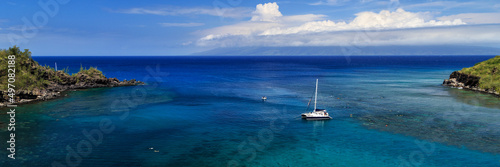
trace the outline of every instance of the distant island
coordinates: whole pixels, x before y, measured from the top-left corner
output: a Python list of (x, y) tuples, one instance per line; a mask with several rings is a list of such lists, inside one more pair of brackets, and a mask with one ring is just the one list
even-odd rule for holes
[(247, 56), (281, 55), (288, 56), (308, 56), (315, 55), (332, 56), (330, 55), (347, 56), (355, 55), (364, 56), (378, 56), (382, 55), (409, 56), (421, 55), (422, 56), (437, 55), (435, 56), (450, 55), (494, 55), (500, 53), (500, 48), (473, 46), (447, 45), (430, 45), (408, 46), (401, 45), (383, 46), (367, 46), (349, 45), (347, 46), (295, 46), (257, 47), (224, 47), (191, 54), (194, 55), (226, 56), (246, 55)]
[[(120, 81), (116, 78), (106, 78), (103, 73), (94, 67), (86, 68), (81, 67), (79, 73), (68, 74), (68, 69), (58, 70), (58, 71), (48, 66), (42, 66), (32, 59), (31, 52), (27, 49), (22, 51), (17, 47), (15, 46), (8, 49), (0, 50), (0, 107), (2, 107), (12, 103), (18, 104), (36, 101), (52, 99), (61, 96), (61, 92), (70, 90), (105, 87), (130, 86), (144, 84), (143, 82), (133, 79), (129, 81), (126, 80)], [(15, 69), (15, 81), (11, 85), (16, 86), (9, 90), (9, 75), (14, 72), (12, 69)], [(15, 68), (9, 67), (9, 55), (15, 55)], [(10, 95), (14, 95), (12, 102), (10, 96)], [(14, 91), (14, 94), (10, 94)]]
[(459, 71), (455, 71), (450, 75), (449, 79), (445, 79), (443, 82), (443, 86), (448, 86), (466, 89), (482, 92), (493, 94), (500, 97), (500, 55), (493, 58), (476, 64), (472, 67), (468, 68), (464, 68)]

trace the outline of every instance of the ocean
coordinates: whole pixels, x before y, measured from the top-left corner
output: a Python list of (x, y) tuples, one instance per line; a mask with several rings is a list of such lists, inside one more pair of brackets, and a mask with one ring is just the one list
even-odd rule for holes
[[(64, 97), (49, 101), (23, 105), (16, 108), (16, 160), (7, 157), (9, 134), (6, 130), (9, 119), (6, 108), (0, 109), (0, 139), (3, 143), (0, 153), (2, 166), (241, 166), (483, 166), (500, 166), (500, 99), (490, 95), (440, 86), (442, 82), (453, 72), (493, 57), (489, 56), (160, 56), (70, 56), (66, 57), (40, 56), (34, 58), (39, 64), (53, 66), (57, 61), (58, 69), (68, 68), (69, 73), (75, 73), (82, 67), (96, 67), (108, 77), (143, 80), (148, 85), (110, 88), (100, 88), (65, 92)], [(334, 119), (325, 121), (305, 121), (300, 118), (300, 114), (306, 111), (308, 102), (314, 94), (315, 80), (319, 79), (318, 96), (318, 107), (326, 109)], [(267, 96), (268, 100), (263, 102), (261, 96)]]

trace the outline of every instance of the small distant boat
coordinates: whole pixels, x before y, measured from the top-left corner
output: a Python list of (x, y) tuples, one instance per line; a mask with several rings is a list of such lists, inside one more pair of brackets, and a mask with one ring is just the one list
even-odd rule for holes
[(262, 101), (266, 101), (267, 99), (266, 95), (265, 97), (264, 95), (262, 98)]
[[(314, 108), (312, 112), (304, 113), (301, 114), (302, 119), (311, 120), (325, 120), (332, 119), (332, 117), (330, 117), (328, 111), (327, 113), (326, 109), (317, 109), (317, 98), (318, 82), (318, 78), (316, 81), (315, 97), (314, 102)], [(310, 102), (309, 102), (308, 107), (309, 109), (309, 106)]]
[(458, 89), (463, 89), (463, 87), (458, 87)]

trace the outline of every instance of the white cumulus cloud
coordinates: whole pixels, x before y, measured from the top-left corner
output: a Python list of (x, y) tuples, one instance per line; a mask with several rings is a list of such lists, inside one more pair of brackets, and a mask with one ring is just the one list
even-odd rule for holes
[(259, 46), (352, 46), (356, 47), (369, 46), (404, 45), (467, 45), (498, 46), (500, 43), (500, 25), (469, 25), (465, 26), (441, 27), (430, 27), (406, 29), (378, 30), (356, 31), (342, 31), (324, 32), (310, 33), (306, 35), (302, 34), (293, 34), (269, 36), (227, 36), (216, 40), (206, 41), (202, 40), (198, 41), (199, 45), (205, 46), (228, 47)]
[(443, 26), (462, 25), (466, 23), (459, 19), (447, 20), (440, 21), (432, 20), (425, 21), (427, 16), (425, 14), (408, 12), (398, 8), (396, 11), (392, 12), (385, 10), (378, 13), (370, 12), (363, 12), (356, 14), (357, 17), (349, 23), (343, 22), (334, 22), (329, 20), (310, 22), (305, 23), (302, 25), (294, 27), (288, 27), (284, 29), (281, 27), (277, 27), (267, 30), (259, 35), (269, 35), (290, 34), (306, 32), (340, 31), (359, 30), (373, 30), (412, 28), (424, 27)]
[(278, 3), (272, 2), (274, 3), (259, 4), (256, 6), (256, 10), (252, 13), (254, 14), (252, 18), (251, 17), (251, 21), (277, 21), (275, 20), (282, 16), (281, 12), (279, 10), (279, 6), (276, 4)]
[[(252, 12), (253, 16), (252, 16), (251, 20), (231, 25), (223, 26), (210, 29), (199, 32), (203, 36), (200, 40), (204, 41), (220, 39), (221, 38), (238, 35), (245, 36), (249, 37), (254, 35), (258, 35), (264, 31), (278, 27), (287, 27), (296, 26), (306, 22), (316, 21), (324, 19), (327, 16), (323, 15), (309, 14), (301, 15), (283, 16), (279, 10), (279, 6), (275, 3), (257, 4), (256, 10)], [(197, 43), (201, 45), (201, 43)]]
[[(476, 43), (485, 42), (490, 44), (499, 42), (500, 33), (496, 26), (491, 27), (473, 26), (466, 26), (466, 22), (461, 19), (467, 20), (466, 16), (475, 16), (476, 19), (467, 19), (475, 23), (483, 23), (486, 21), (480, 21), (479, 16), (471, 15), (460, 15), (435, 18), (430, 12), (409, 12), (402, 9), (398, 9), (394, 11), (383, 10), (379, 12), (365, 12), (357, 13), (354, 19), (346, 21), (334, 21), (326, 19), (328, 16), (315, 14), (286, 16), (281, 14), (279, 7), (276, 3), (258, 4), (251, 20), (231, 25), (224, 26), (202, 31), (200, 32), (203, 37), (195, 43), (200, 46), (228, 47), (229, 46), (328, 46), (351, 45), (354, 40), (355, 45), (366, 45), (423, 44), (439, 44)], [(365, 38), (370, 40), (361, 40), (360, 33)]]

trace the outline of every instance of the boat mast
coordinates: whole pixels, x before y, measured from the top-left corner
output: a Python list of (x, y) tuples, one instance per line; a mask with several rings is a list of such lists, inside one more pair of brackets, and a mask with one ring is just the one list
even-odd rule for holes
[(318, 78), (316, 81), (315, 97), (314, 106), (314, 110), (312, 111), (316, 111), (317, 96), (318, 84)]

